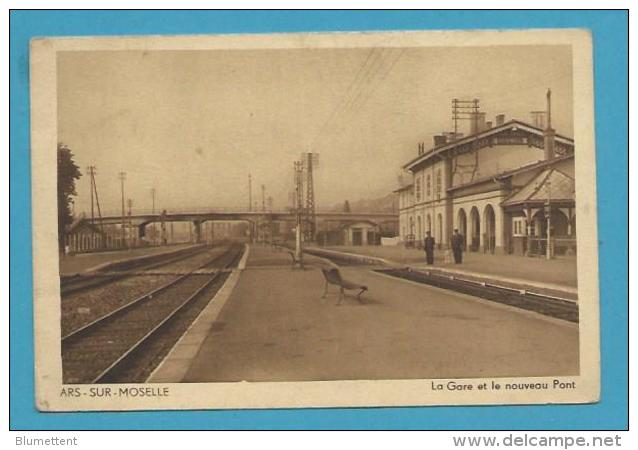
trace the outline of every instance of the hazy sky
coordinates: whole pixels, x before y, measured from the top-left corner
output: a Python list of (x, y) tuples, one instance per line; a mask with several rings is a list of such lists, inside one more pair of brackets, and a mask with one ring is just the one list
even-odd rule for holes
[[(120, 211), (119, 171), (126, 171), (125, 196), (134, 200), (134, 208), (151, 208), (151, 187), (157, 188), (156, 208), (179, 208), (248, 205), (248, 172), (253, 177), (253, 201), (261, 202), (261, 183), (273, 198), (275, 207), (287, 206), (292, 184), (292, 164), (302, 151), (311, 150), (320, 154), (320, 167), (315, 174), (315, 196), (319, 206), (382, 196), (396, 188), (399, 167), (417, 154), (417, 142), (424, 141), (429, 149), (433, 134), (452, 129), (451, 98), (477, 98), (489, 121), (498, 113), (530, 122), (530, 110), (545, 110), (545, 89), (552, 87), (552, 120), (558, 133), (572, 136), (572, 82), (570, 47), (526, 47), (448, 48), (170, 51), (114, 51), (64, 52), (58, 54), (58, 95), (59, 141), (69, 146), (84, 174), (88, 165), (97, 165), (97, 184), (103, 213)], [(89, 177), (84, 176), (77, 185), (76, 211), (89, 211)]]

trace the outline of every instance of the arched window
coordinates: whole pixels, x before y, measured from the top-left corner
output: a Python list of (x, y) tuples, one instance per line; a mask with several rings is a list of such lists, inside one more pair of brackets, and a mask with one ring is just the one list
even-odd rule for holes
[(427, 174), (426, 179), (426, 199), (429, 199), (431, 196), (431, 178), (430, 174)]
[(436, 189), (437, 199), (440, 199), (441, 197), (442, 185), (442, 178), (441, 169), (439, 169), (438, 171), (437, 169), (436, 180)]

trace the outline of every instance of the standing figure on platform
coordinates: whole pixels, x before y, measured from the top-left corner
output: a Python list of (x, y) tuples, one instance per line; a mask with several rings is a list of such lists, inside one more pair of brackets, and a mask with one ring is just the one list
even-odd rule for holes
[(462, 263), (462, 256), (464, 240), (464, 237), (458, 233), (458, 229), (454, 229), (454, 234), (453, 234), (451, 242), (454, 259), (455, 264), (459, 264)]
[(426, 231), (426, 237), (424, 240), (424, 248), (426, 255), (426, 261), (428, 265), (432, 265), (434, 261), (434, 251), (435, 241), (433, 237), (431, 237), (431, 235), (430, 231)]

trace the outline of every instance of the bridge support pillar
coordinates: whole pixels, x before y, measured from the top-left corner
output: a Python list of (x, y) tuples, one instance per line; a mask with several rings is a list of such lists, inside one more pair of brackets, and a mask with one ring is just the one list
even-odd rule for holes
[(140, 239), (144, 239), (146, 235), (146, 224), (142, 224), (138, 226), (138, 235)]
[(249, 222), (250, 226), (250, 241), (251, 243), (255, 243), (256, 242), (257, 228), (256, 223), (252, 221)]
[(193, 224), (194, 224), (195, 238), (195, 242), (197, 243), (201, 243), (202, 237), (201, 227), (202, 223), (199, 221), (194, 221)]

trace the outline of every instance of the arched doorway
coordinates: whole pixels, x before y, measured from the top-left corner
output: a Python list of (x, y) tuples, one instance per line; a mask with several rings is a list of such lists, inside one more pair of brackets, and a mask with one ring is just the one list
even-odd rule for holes
[(420, 215), (418, 216), (417, 217), (417, 234), (416, 239), (420, 241), (423, 237), (422, 232), (422, 219)]
[(485, 208), (484, 215), (484, 238), (484, 251), (490, 253), (494, 253), (495, 249), (495, 239), (496, 235), (495, 226), (495, 214), (494, 210), (492, 206), (488, 204)]
[(465, 211), (461, 208), (458, 212), (457, 222), (457, 226), (458, 232), (462, 235), (463, 239), (463, 249), (466, 250), (467, 244), (467, 217)]
[(569, 232), (570, 224), (568, 217), (561, 211), (557, 209), (553, 209), (551, 215), (551, 222), (552, 232), (554, 236), (559, 237), (565, 237), (569, 236)]
[[(569, 231), (570, 222), (566, 215), (561, 211), (557, 209), (552, 209), (550, 221), (551, 231), (551, 237), (565, 237), (569, 236)], [(547, 218), (545, 212), (539, 209), (533, 217), (533, 222), (535, 229), (535, 235), (539, 237), (546, 238), (547, 236)], [(575, 230), (575, 217), (572, 222), (572, 234)]]
[[(575, 220), (573, 217), (571, 224), (566, 214), (557, 208), (552, 208), (549, 223), (551, 228), (552, 254), (564, 254), (569, 251), (571, 253), (575, 247), (575, 239), (572, 243), (572, 237), (575, 230)], [(546, 255), (547, 251), (547, 232), (548, 222), (546, 212), (542, 209), (534, 213), (532, 225), (535, 238), (533, 240), (531, 247), (531, 252), (541, 255)]]
[(481, 227), (480, 224), (480, 213), (476, 207), (472, 207), (470, 214), (470, 223), (471, 227), (470, 232), (470, 250), (475, 252), (479, 250), (480, 246)]
[(431, 216), (428, 214), (426, 218), (426, 227), (425, 229), (431, 233), (432, 233), (432, 225)]
[(442, 215), (438, 213), (437, 220), (437, 234), (436, 241), (439, 246), (439, 249), (443, 242), (443, 224)]

